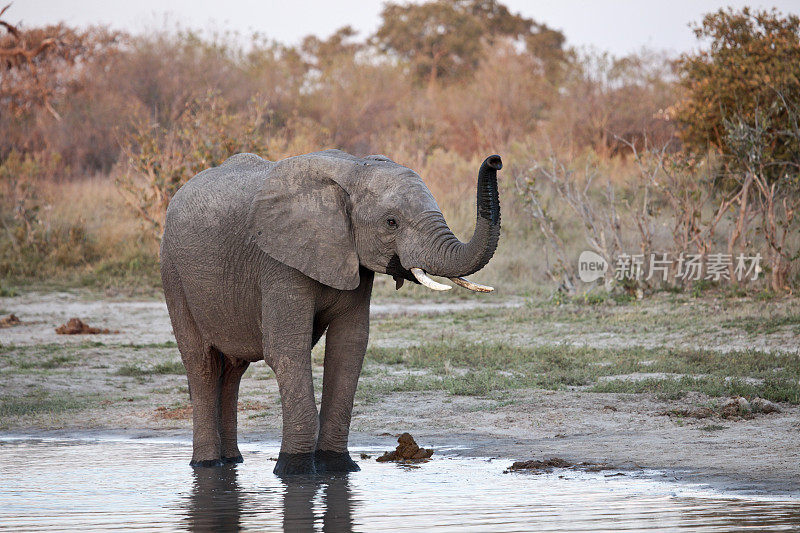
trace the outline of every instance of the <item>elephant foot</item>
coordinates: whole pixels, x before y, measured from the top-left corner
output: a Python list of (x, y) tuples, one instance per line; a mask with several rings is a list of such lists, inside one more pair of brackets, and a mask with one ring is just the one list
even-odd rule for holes
[(218, 467), (223, 465), (223, 461), (219, 459), (211, 459), (207, 460), (193, 460), (190, 462), (190, 466), (195, 468), (199, 468)]
[(329, 472), (356, 472), (361, 470), (357, 463), (353, 461), (348, 452), (338, 452), (323, 450), (317, 450), (314, 455), (316, 469), (318, 473)]
[(227, 464), (234, 463), (243, 463), (243, 458), (241, 454), (229, 457), (222, 457), (222, 462)]
[(314, 454), (310, 452), (306, 453), (292, 453), (280, 452), (273, 473), (279, 476), (305, 474), (315, 474), (317, 471), (315, 467)]

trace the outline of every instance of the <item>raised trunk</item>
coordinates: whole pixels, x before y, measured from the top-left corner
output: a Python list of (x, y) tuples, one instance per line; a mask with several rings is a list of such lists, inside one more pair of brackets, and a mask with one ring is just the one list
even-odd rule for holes
[(502, 168), (501, 158), (497, 155), (492, 155), (483, 162), (478, 173), (477, 194), (477, 219), (474, 232), (469, 242), (463, 243), (452, 233), (443, 220), (430, 249), (427, 268), (428, 272), (435, 275), (447, 277), (467, 276), (481, 269), (489, 262), (497, 247), (500, 231), (500, 210), (497, 179), (497, 171)]

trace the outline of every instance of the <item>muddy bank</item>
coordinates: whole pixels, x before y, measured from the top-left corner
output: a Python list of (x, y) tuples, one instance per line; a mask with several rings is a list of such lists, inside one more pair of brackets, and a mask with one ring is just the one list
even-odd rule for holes
[[(675, 481), (700, 484), (719, 491), (745, 496), (800, 497), (800, 483), (795, 472), (781, 472), (776, 469), (766, 472), (759, 468), (748, 470), (737, 459), (717, 468), (707, 465), (704, 460), (691, 461), (691, 450), (686, 455), (686, 461), (680, 465), (665, 464), (658, 458), (648, 461), (633, 461), (622, 456), (631, 449), (621, 450), (619, 454), (610, 453), (594, 439), (575, 439), (555, 444), (538, 439), (504, 438), (486, 434), (468, 433), (431, 434), (419, 433), (417, 437), (435, 448), (437, 452), (429, 461), (445, 460), (448, 456), (477, 458), (508, 465), (532, 453), (539, 453), (542, 457), (559, 456), (555, 461), (542, 460), (545, 470), (555, 471), (559, 469), (571, 470), (628, 472), (640, 477), (647, 477), (660, 481)], [(191, 430), (75, 430), (62, 430), (0, 431), (0, 439), (59, 439), (127, 441), (133, 439), (152, 439), (191, 443)], [(377, 460), (373, 451), (389, 447), (396, 441), (396, 437), (357, 432), (350, 435), (350, 451), (369, 450), (356, 462)], [(240, 444), (279, 445), (281, 432), (275, 428), (255, 433), (247, 431), (240, 435)], [(243, 451), (244, 459), (248, 462), (248, 453)], [(606, 461), (591, 460), (602, 456)], [(264, 475), (272, 475), (265, 470)], [(513, 478), (507, 480), (513, 484)]]

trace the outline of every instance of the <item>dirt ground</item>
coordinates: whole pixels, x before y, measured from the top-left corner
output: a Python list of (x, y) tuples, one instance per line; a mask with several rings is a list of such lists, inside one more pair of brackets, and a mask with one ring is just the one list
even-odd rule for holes
[[(533, 299), (492, 296), (485, 299), (440, 297), (417, 301), (398, 297), (374, 302), (372, 335), (353, 416), (352, 445), (382, 445), (392, 450), (398, 433), (409, 431), (423, 447), (456, 447), (456, 453), (516, 460), (561, 457), (573, 462), (586, 461), (664, 470), (676, 478), (715, 483), (724, 488), (769, 493), (800, 493), (800, 409), (796, 396), (795, 361), (800, 353), (800, 303), (795, 299), (771, 300), (661, 296), (628, 304), (560, 305)], [(13, 312), (23, 324), (0, 329), (0, 428), (5, 433), (107, 431), (131, 434), (190, 434), (191, 420), (188, 392), (163, 301), (103, 297), (87, 292), (29, 293), (0, 300), (0, 317)], [(468, 349), (497, 342), (496, 357), (506, 357), (502, 351), (540, 346), (567, 354), (557, 364), (580, 357), (599, 357), (586, 368), (602, 368), (617, 353), (640, 359), (636, 372), (595, 374), (576, 380), (569, 376), (552, 386), (533, 386), (515, 378), (516, 368), (492, 370), (491, 376), (505, 376), (507, 387), (473, 388), (475, 376), (486, 376), (480, 367), (452, 356), (439, 364), (413, 363), (407, 348), (427, 344)], [(735, 359), (784, 357), (771, 368), (754, 365), (753, 375), (735, 373), (737, 383), (751, 384), (759, 394), (773, 394), (780, 412), (723, 416), (720, 406), (728, 397), (712, 388), (665, 394), (656, 391), (599, 392), (605, 382), (622, 388), (646, 379), (658, 384), (684, 375), (663, 371), (643, 372), (654, 352), (660, 358), (696, 349), (690, 360), (733, 354)], [(239, 425), (243, 440), (279, 437), (280, 401), (274, 376), (262, 362), (249, 368), (241, 384)], [(120, 331), (116, 334), (56, 335), (55, 328), (76, 316), (91, 326)], [(791, 377), (788, 392), (776, 391), (767, 374), (775, 369)], [(320, 396), (322, 347), (314, 349), (316, 392)], [(686, 413), (702, 407), (707, 413), (702, 419)], [(691, 376), (713, 375), (711, 369)]]

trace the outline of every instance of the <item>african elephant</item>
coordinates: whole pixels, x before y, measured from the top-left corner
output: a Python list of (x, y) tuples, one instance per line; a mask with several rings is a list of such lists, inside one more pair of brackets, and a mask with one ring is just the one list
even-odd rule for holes
[[(283, 431), (281, 449), (274, 473), (285, 474), (359, 470), (347, 451), (352, 404), (368, 341), (370, 296), (375, 272), (394, 276), (398, 289), (405, 279), (439, 290), (452, 288), (430, 279), (426, 273), (451, 278), (455, 283), (477, 291), (493, 290), (461, 278), (486, 266), (497, 246), (500, 230), (500, 214), (496, 172), (503, 166), (499, 155), (487, 157), (478, 173), (476, 230), (469, 242), (461, 243), (449, 229), (431, 193), (417, 173), (382, 156), (355, 157), (336, 149), (270, 162), (252, 154), (238, 154), (190, 179), (172, 198), (167, 211), (161, 250), (161, 273), (170, 319), (187, 373), (193, 412), (193, 466), (212, 466), (243, 460), (237, 445), (237, 402), (240, 379), (250, 363), (263, 359), (275, 372), (282, 402)], [(326, 331), (322, 402), (317, 413), (312, 380), (311, 349)]]

